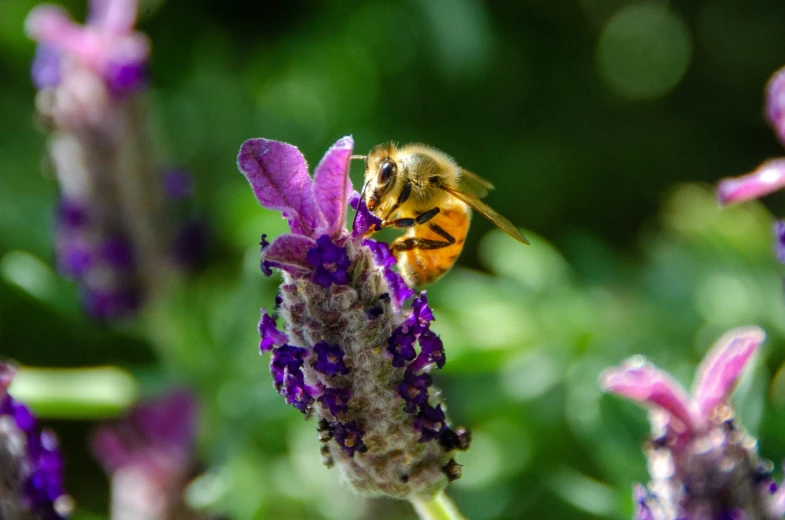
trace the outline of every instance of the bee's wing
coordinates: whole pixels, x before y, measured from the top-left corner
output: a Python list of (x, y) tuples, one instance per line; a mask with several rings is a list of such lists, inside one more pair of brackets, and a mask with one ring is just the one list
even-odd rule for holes
[(475, 195), (478, 198), (482, 198), (486, 196), (490, 190), (494, 190), (494, 185), (485, 179), (467, 170), (462, 169), (460, 175), (458, 183), (458, 190), (462, 191), (462, 192)]
[(441, 188), (466, 204), (481, 214), (499, 228), (513, 238), (524, 244), (529, 244), (529, 242), (521, 232), (508, 220), (473, 194), (464, 192), (459, 189), (448, 186), (442, 186)]

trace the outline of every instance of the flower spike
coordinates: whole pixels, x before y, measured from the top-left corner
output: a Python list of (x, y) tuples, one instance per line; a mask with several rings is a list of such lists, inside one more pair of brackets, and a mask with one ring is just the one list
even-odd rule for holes
[[(353, 145), (351, 137), (342, 138), (330, 148), (315, 170), (313, 182), (308, 177), (304, 158), (294, 146), (263, 139), (251, 139), (242, 145), (237, 162), (262, 206), (282, 212), (289, 221), (291, 233), (261, 243), (261, 268), (268, 276), (275, 267), (283, 273), (278, 310), (286, 332), (277, 330), (274, 319), (265, 312), (259, 325), (262, 351), (271, 350), (270, 368), (275, 388), (299, 411), (318, 420), (324, 464), (338, 466), (356, 491), (402, 498), (432, 497), (462, 473), (453, 456), (455, 450), (467, 450), (470, 436), (465, 428), (450, 429), (443, 401), (433, 387), (429, 372), (444, 366), (445, 356), (441, 339), (429, 328), (434, 317), (424, 292), (413, 302), (411, 311), (403, 311), (405, 300), (414, 294), (394, 269), (396, 261), (387, 244), (363, 237), (380, 226), (380, 220), (369, 211), (356, 192), (350, 197), (348, 171)], [(344, 228), (347, 203), (357, 210), (352, 231)]]

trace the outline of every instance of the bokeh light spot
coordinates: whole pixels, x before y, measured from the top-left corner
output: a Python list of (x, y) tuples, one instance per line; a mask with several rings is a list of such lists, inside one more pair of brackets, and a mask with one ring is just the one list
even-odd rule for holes
[(754, 321), (756, 298), (750, 293), (750, 289), (733, 273), (716, 273), (703, 278), (700, 282), (696, 291), (695, 304), (698, 311), (707, 322), (730, 326), (740, 322)]
[(24, 251), (15, 250), (5, 254), (0, 261), (0, 278), (24, 291), (34, 297), (45, 300), (51, 299), (57, 290), (55, 274), (46, 264), (36, 257)]
[(600, 75), (608, 86), (619, 95), (632, 99), (653, 99), (663, 96), (675, 87), (684, 75), (689, 65), (692, 53), (692, 44), (688, 29), (684, 21), (661, 2), (647, 2), (628, 6), (619, 10), (604, 27), (598, 44), (596, 57)]

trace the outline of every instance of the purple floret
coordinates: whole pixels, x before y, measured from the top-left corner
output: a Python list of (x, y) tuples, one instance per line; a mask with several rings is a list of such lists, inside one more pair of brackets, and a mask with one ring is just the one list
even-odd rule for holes
[(434, 316), (427, 302), (426, 291), (422, 291), (419, 298), (415, 298), (412, 304), (412, 315), (417, 321), (417, 322), (423, 326), (427, 326), (430, 322), (434, 320)]
[(55, 501), (66, 493), (63, 488), (62, 473), (63, 465), (56, 437), (51, 432), (41, 431), (35, 418), (26, 406), (16, 401), (9, 395), (5, 394), (0, 399), (0, 416), (4, 415), (12, 417), (17, 428), (24, 435), (26, 443), (25, 457), (26, 461), (24, 473), (18, 476), (24, 479), (22, 486), (25, 496), (25, 502), (36, 518), (59, 520), (64, 517), (55, 509)]
[(291, 404), (300, 411), (305, 413), (314, 400), (313, 395), (316, 390), (307, 385), (304, 380), (304, 376), (301, 370), (297, 370), (294, 374), (290, 372), (285, 374), (282, 394), (286, 399), (287, 403)]
[(144, 89), (147, 84), (147, 66), (146, 61), (126, 62), (128, 61), (117, 61), (108, 63), (104, 75), (104, 79), (110, 92), (116, 97), (122, 97)]
[(260, 345), (260, 353), (272, 350), (274, 346), (281, 346), (285, 344), (288, 339), (285, 333), (278, 330), (274, 319), (269, 315), (265, 309), (261, 309), (261, 318), (258, 327), (259, 334), (261, 338)]
[(385, 278), (399, 308), (408, 298), (410, 298), (415, 292), (410, 288), (408, 286), (400, 275), (396, 272), (388, 268), (384, 273)]
[(372, 253), (374, 261), (377, 266), (387, 269), (395, 265), (396, 264), (396, 260), (391, 251), (388, 245), (384, 242), (377, 241), (372, 239), (364, 239), (361, 245), (368, 247)]
[(349, 199), (349, 203), (356, 212), (353, 224), (352, 237), (360, 237), (373, 232), (381, 230), (381, 219), (369, 211), (364, 200), (362, 200), (359, 193), (353, 192)]
[(308, 353), (306, 349), (287, 345), (283, 345), (272, 351), (272, 357), (270, 367), (271, 373), (273, 376), (276, 389), (280, 390), (285, 378), (286, 373), (292, 374), (299, 371), (304, 364), (304, 360)]
[(344, 359), (345, 354), (342, 348), (338, 344), (331, 345), (326, 342), (319, 342), (313, 346), (313, 351), (318, 356), (313, 366), (316, 370), (327, 376), (333, 376), (338, 374), (345, 375), (349, 374), (349, 369), (346, 365)]
[(60, 201), (57, 211), (57, 217), (59, 225), (67, 229), (75, 229), (83, 227), (84, 225), (88, 223), (88, 212), (85, 205), (64, 199)]
[(445, 353), (442, 340), (434, 332), (429, 329), (425, 329), (419, 336), (419, 343), (421, 351), (416, 360), (408, 367), (414, 372), (418, 372), (424, 368), (429, 364), (434, 363), (440, 370), (444, 365), (446, 361)]
[(352, 396), (351, 390), (347, 388), (327, 388), (319, 398), (319, 402), (323, 405), (328, 408), (334, 417), (338, 417), (347, 412), (349, 407), (348, 404)]
[(350, 457), (354, 456), (355, 452), (364, 452), (368, 450), (362, 439), (365, 432), (363, 428), (358, 425), (356, 421), (344, 423), (337, 421), (333, 427), (334, 438), (339, 445)]
[(654, 520), (655, 518), (651, 510), (646, 501), (650, 497), (644, 487), (638, 484), (634, 486), (633, 493), (633, 497), (636, 509), (635, 514), (635, 520)]
[(51, 46), (44, 44), (39, 44), (36, 50), (36, 54), (32, 65), (31, 72), (32, 79), (35, 86), (39, 90), (44, 88), (57, 86), (61, 81), (61, 57), (59, 52)]
[[(272, 273), (271, 267), (275, 266), (273, 263), (262, 259), (260, 263), (260, 267), (263, 273), (267, 277), (271, 277)], [(260, 241), (260, 252), (264, 253), (265, 249), (270, 246), (270, 242), (267, 239), (267, 234), (262, 234)]]
[(416, 430), (420, 431), (421, 435), (419, 442), (424, 443), (439, 438), (446, 429), (445, 416), (440, 404), (434, 408), (426, 403), (420, 407), (420, 411), (414, 419), (414, 426)]
[(322, 235), (316, 242), (316, 247), (310, 249), (307, 254), (307, 263), (315, 269), (312, 279), (313, 282), (323, 287), (330, 287), (333, 283), (339, 285), (346, 285), (348, 282), (348, 269), (350, 266), (350, 261), (346, 249), (338, 246), (334, 244), (328, 235)]
[(402, 303), (413, 295), (413, 290), (407, 286), (402, 277), (396, 272), (391, 269), (396, 264), (396, 260), (387, 244), (383, 242), (376, 241), (372, 239), (366, 239), (361, 243), (371, 250), (376, 265), (384, 269), (384, 276), (399, 308)]
[(411, 371), (407, 369), (405, 373), (402, 382), (397, 385), (396, 389), (405, 402), (405, 411), (410, 414), (417, 414), (417, 408), (426, 404), (428, 400), (428, 388), (432, 383), (430, 376), (427, 374), (416, 375)]
[(393, 330), (391, 335), (388, 339), (387, 351), (392, 355), (392, 365), (395, 367), (404, 367), (407, 361), (413, 360), (416, 356), (414, 345), (417, 338), (413, 328), (409, 327), (405, 323)]
[(94, 260), (94, 256), (89, 247), (81, 241), (61, 239), (60, 249), (58, 261), (60, 272), (68, 276), (81, 277), (93, 266)]
[(131, 245), (125, 238), (118, 236), (114, 236), (105, 240), (101, 246), (100, 251), (101, 258), (108, 264), (113, 267), (121, 269), (126, 269), (130, 270), (134, 264), (133, 251)]
[(125, 316), (133, 312), (140, 306), (142, 298), (138, 290), (134, 288), (126, 288), (99, 290), (94, 290), (83, 286), (82, 298), (86, 311), (94, 318), (98, 320), (106, 320)]

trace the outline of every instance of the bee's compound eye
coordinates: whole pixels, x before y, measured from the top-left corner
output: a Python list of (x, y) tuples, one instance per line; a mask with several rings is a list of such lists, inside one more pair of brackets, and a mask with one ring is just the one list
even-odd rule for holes
[(388, 160), (385, 160), (381, 165), (379, 171), (379, 184), (386, 184), (389, 180), (395, 171), (396, 167), (395, 163)]

